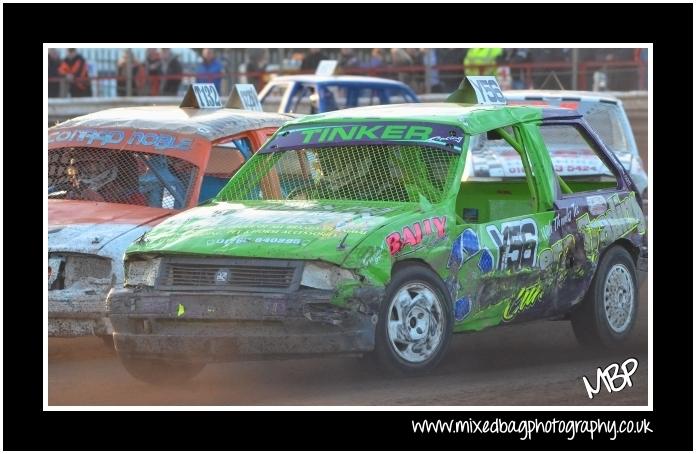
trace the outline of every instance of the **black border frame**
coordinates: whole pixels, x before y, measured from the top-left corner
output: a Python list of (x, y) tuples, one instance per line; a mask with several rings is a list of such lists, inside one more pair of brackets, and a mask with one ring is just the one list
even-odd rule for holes
[[(692, 407), (680, 412), (680, 404), (692, 402), (692, 304), (672, 290), (680, 282), (691, 282), (692, 251), (681, 265), (675, 257), (689, 245), (691, 238), (679, 242), (690, 210), (681, 206), (691, 192), (683, 174), (675, 178), (671, 159), (684, 147), (683, 135), (671, 133), (673, 127), (691, 119), (692, 104), (687, 97), (691, 63), (693, 5), (609, 4), (526, 5), (348, 4), (195, 5), (175, 4), (27, 5), (3, 4), (5, 46), (4, 101), (6, 118), (4, 138), (6, 231), (4, 329), (4, 448), (20, 450), (171, 449), (175, 450), (298, 449), (510, 450), (619, 449), (623, 450), (692, 449)], [(166, 412), (82, 412), (42, 411), (42, 362), (43, 341), (40, 284), (35, 283), (39, 265), (32, 260), (45, 254), (40, 240), (45, 234), (35, 206), (44, 196), (41, 186), (29, 186), (18, 169), (41, 166), (39, 121), (42, 71), (34, 65), (44, 63), (38, 52), (44, 42), (100, 42), (109, 39), (134, 42), (181, 41), (345, 41), (346, 35), (327, 35), (331, 30), (344, 32), (354, 27), (358, 34), (349, 40), (445, 42), (554, 42), (581, 41), (612, 42), (654, 42), (654, 82), (655, 92), (653, 110), (655, 148), (671, 150), (657, 153), (662, 164), (650, 170), (662, 189), (657, 193), (661, 202), (650, 204), (655, 239), (667, 238), (671, 246), (652, 249), (654, 264), (654, 362), (654, 411), (510, 412), (371, 412)], [(523, 442), (515, 435), (414, 434), (410, 428), (413, 417), (435, 419), (554, 418), (649, 419), (653, 433), (643, 436), (626, 436), (612, 442), (605, 437), (567, 441), (564, 436), (542, 437)], [(366, 19), (380, 25), (366, 35), (359, 22)], [(30, 299), (22, 289), (35, 289), (39, 296)], [(285, 24), (307, 24), (288, 33)], [(203, 32), (197, 28), (206, 21), (210, 24)], [(258, 26), (266, 27), (267, 34), (259, 35)], [(693, 155), (678, 153), (679, 161)], [(27, 148), (27, 137), (35, 144)]]

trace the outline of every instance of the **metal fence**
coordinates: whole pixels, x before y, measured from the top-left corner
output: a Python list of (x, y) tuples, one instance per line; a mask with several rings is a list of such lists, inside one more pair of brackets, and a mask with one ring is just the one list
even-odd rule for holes
[[(187, 48), (171, 49), (182, 65), (182, 73), (165, 76), (145, 76), (144, 80), (135, 80), (129, 69), (126, 76), (118, 76), (118, 60), (124, 49), (101, 49), (77, 49), (84, 56), (88, 64), (93, 97), (117, 97), (119, 83), (128, 88), (120, 94), (146, 96), (163, 94), (152, 92), (149, 87), (160, 86), (167, 80), (181, 80), (177, 94), (181, 96), (189, 84), (202, 78), (219, 80), (221, 95), (226, 96), (234, 83), (254, 83), (259, 91), (273, 76), (314, 72), (300, 70), (300, 61), (293, 58), (292, 49), (264, 49), (268, 56), (268, 63), (263, 71), (246, 71), (252, 49), (230, 49), (220, 53), (218, 57), (224, 69), (220, 74), (197, 74), (196, 69), (201, 59), (197, 52)], [(520, 63), (510, 63), (495, 67), (498, 77), (508, 84), (507, 88), (534, 88), (624, 91), (647, 89), (647, 63), (640, 59), (616, 61), (581, 61), (575, 65), (570, 61), (556, 61)], [(491, 65), (478, 65), (448, 64), (399, 66), (388, 63), (378, 67), (339, 67), (340, 74), (366, 75), (400, 80), (408, 84), (419, 94), (426, 93), (451, 92), (456, 88), (465, 73), (470, 75), (490, 71)], [(48, 82), (60, 84), (60, 97), (68, 96), (70, 82), (61, 77), (50, 77)], [(146, 49), (131, 49), (137, 61), (144, 62)], [(339, 59), (339, 49), (326, 49), (325, 57)], [(359, 49), (360, 63), (364, 64), (370, 49)]]

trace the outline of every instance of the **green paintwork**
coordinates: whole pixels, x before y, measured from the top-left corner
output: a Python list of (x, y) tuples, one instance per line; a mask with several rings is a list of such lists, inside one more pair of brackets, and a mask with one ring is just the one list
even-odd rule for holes
[[(427, 140), (428, 134), (419, 126), (414, 129), (407, 127), (347, 130), (338, 126), (354, 121), (416, 123), (425, 122), (459, 126), (466, 133), (462, 149), (442, 197), (437, 199), (421, 195), (420, 200), (406, 203), (322, 200), (298, 201), (230, 200), (229, 195), (251, 175), (270, 168), (278, 158), (257, 154), (236, 174), (212, 203), (179, 214), (161, 223), (128, 249), (127, 256), (147, 254), (172, 254), (243, 257), (324, 261), (349, 269), (363, 277), (362, 281), (346, 281), (338, 285), (333, 303), (342, 307), (361, 286), (387, 286), (395, 262), (414, 259), (426, 263), (445, 281), (454, 302), (470, 295), (471, 310), (455, 323), (455, 331), (479, 330), (521, 317), (554, 299), (557, 287), (570, 277), (582, 278), (593, 271), (597, 257), (589, 257), (588, 265), (569, 271), (563, 264), (575, 241), (573, 234), (552, 240), (551, 227), (557, 214), (553, 209), (559, 185), (538, 128), (542, 116), (540, 108), (525, 106), (479, 106), (445, 103), (376, 106), (330, 112), (301, 118), (288, 123), (275, 134), (300, 129), (307, 139), (330, 142), (337, 137), (388, 140)], [(497, 129), (523, 156), (533, 180), (477, 182), (462, 182), (470, 136)], [(531, 254), (529, 265), (516, 270), (507, 268), (495, 236), (503, 237), (506, 226), (523, 226), (534, 229), (535, 249)], [(597, 254), (601, 229), (614, 228), (613, 240), (631, 231), (612, 227), (616, 221), (586, 220), (582, 233)], [(457, 267), (450, 265), (456, 240), (468, 232), (476, 236), (478, 251)], [(621, 213), (622, 219), (630, 218), (634, 229), (644, 232), (644, 225), (631, 218), (641, 211), (635, 205)], [(603, 183), (566, 182), (573, 191), (602, 187)], [(635, 203), (635, 196), (631, 195), (616, 204)], [(477, 213), (474, 219), (462, 218), (467, 213)]]
[(322, 143), (332, 142), (338, 139), (343, 141), (350, 140), (373, 139), (404, 141), (414, 140), (417, 141), (427, 141), (433, 129), (425, 126), (389, 125), (385, 126), (379, 125), (372, 126), (366, 125), (345, 128), (338, 126), (323, 126), (304, 128), (298, 131), (304, 136), (303, 143), (305, 144), (313, 142)]
[(449, 103), (413, 103), (411, 104), (399, 104), (371, 106), (335, 111), (314, 115), (302, 117), (287, 123), (282, 130), (291, 129), (296, 125), (303, 125), (317, 123), (345, 123), (352, 120), (369, 121), (434, 122), (459, 126), (466, 134), (473, 135), (519, 123), (541, 120), (541, 109), (527, 106), (490, 106)]

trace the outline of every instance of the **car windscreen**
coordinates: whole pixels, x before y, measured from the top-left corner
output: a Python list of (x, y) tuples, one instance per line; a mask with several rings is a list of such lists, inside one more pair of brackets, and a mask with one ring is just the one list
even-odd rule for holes
[(453, 181), (458, 155), (439, 148), (415, 145), (402, 145), (376, 144), (307, 148), (257, 154), (235, 175), (219, 197), (223, 200), (317, 200), (419, 202), (422, 196), (431, 203), (440, 202)]
[(612, 152), (625, 152), (629, 151), (627, 142), (626, 133), (620, 119), (621, 112), (620, 107), (614, 104), (604, 103), (594, 103), (584, 114), (585, 119), (608, 147)]
[(381, 85), (352, 85), (330, 84), (323, 84), (321, 87), (321, 95), (324, 101), (324, 111), (329, 111), (360, 106), (415, 102), (415, 100), (407, 90), (399, 87), (394, 88)]
[(128, 204), (161, 208), (180, 209), (186, 207), (192, 191), (197, 172), (197, 167), (185, 160), (169, 156), (115, 149), (86, 147), (64, 147), (50, 150), (48, 168), (48, 199), (85, 200)]

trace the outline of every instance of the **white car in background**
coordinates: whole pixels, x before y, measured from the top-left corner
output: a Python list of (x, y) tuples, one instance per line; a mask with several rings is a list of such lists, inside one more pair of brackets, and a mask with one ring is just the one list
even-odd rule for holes
[[(641, 160), (630, 124), (621, 101), (615, 97), (598, 92), (539, 90), (512, 90), (504, 92), (508, 104), (543, 105), (570, 108), (581, 114), (608, 147), (614, 153), (631, 176), (644, 200), (647, 200), (648, 179)], [(518, 175), (522, 166), (518, 153), (507, 153), (492, 144), (486, 145), (482, 136), (477, 143), (472, 144), (473, 171), (478, 176), (505, 177), (514, 177)], [(596, 169), (604, 169), (607, 167), (592, 161), (598, 159), (595, 154), (588, 150), (566, 150), (559, 147), (549, 150), (557, 173), (562, 177), (584, 176), (591, 175)]]

